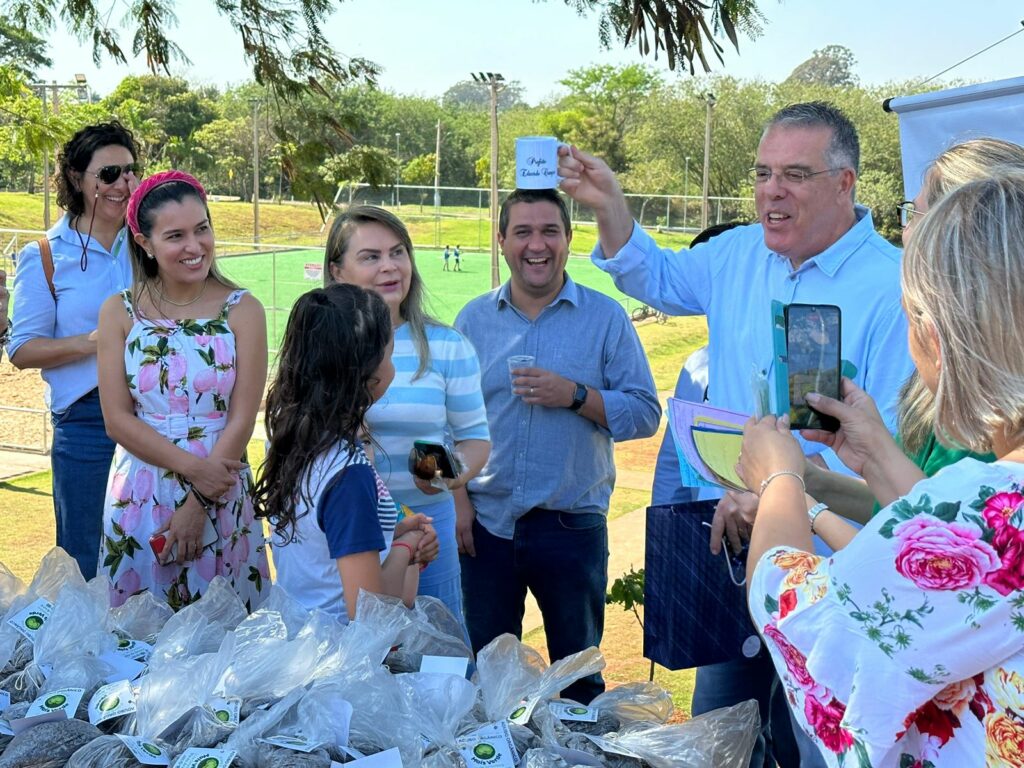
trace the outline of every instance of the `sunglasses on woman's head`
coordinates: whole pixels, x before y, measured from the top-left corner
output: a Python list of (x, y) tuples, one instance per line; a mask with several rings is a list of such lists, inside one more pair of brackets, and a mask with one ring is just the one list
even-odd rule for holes
[(93, 175), (103, 183), (108, 185), (116, 183), (124, 174), (131, 173), (137, 177), (140, 175), (141, 167), (139, 163), (132, 163), (124, 165), (107, 165), (100, 168)]

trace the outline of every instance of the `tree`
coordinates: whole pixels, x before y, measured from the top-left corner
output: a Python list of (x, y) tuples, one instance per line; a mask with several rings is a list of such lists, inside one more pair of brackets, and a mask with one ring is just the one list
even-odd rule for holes
[(7, 66), (27, 79), (35, 79), (35, 69), (42, 67), (52, 67), (52, 61), (46, 54), (47, 42), (26, 29), (14, 26), (7, 20), (0, 17), (0, 64)]
[(404, 166), (401, 176), (403, 184), (428, 186), (433, 185), (435, 172), (436, 153), (428, 153), (414, 158)]
[[(447, 109), (489, 109), (490, 105), (489, 87), (471, 80), (461, 80), (446, 90), (442, 97), (442, 105)], [(499, 110), (509, 109), (525, 105), (521, 83), (513, 80), (505, 83), (498, 91), (497, 105)]]
[(814, 51), (811, 57), (797, 66), (787, 78), (786, 83), (800, 83), (834, 87), (852, 87), (857, 85), (857, 77), (852, 71), (857, 62), (851, 50), (841, 45), (830, 45)]

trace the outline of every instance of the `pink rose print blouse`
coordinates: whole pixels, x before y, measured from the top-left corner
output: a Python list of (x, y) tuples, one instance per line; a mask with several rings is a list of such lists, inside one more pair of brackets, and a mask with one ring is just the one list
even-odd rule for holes
[(756, 568), (749, 596), (751, 613), (768, 646), (798, 722), (819, 747), (830, 766), (921, 768), (981, 766), (1024, 766), (1024, 544), (1024, 465), (1012, 462), (983, 463), (967, 458), (916, 485), (909, 494), (885, 508), (842, 550), (827, 558), (784, 547), (767, 552)]

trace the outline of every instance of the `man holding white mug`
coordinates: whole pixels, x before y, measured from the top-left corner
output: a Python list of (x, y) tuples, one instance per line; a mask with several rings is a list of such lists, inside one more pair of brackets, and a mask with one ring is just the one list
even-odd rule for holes
[[(481, 473), (467, 485), (469, 506), (457, 498), (457, 538), (460, 546), (464, 613), (474, 653), (503, 632), (521, 637), (527, 589), (533, 593), (541, 610), (551, 662), (600, 643), (603, 631), (608, 553), (606, 515), (614, 482), (613, 443), (653, 435), (660, 421), (660, 409), (650, 369), (635, 330), (620, 303), (573, 281), (565, 271), (572, 233), (566, 203), (553, 188), (514, 191), (501, 207), (498, 238), (512, 277), (503, 286), (468, 303), (455, 320), (455, 327), (474, 344), (480, 359), (482, 388), (492, 440), (491, 456)], [(585, 704), (605, 689), (598, 673), (578, 681), (562, 693)]]
[[(572, 199), (595, 210), (600, 238), (591, 261), (612, 276), (619, 290), (671, 315), (706, 315), (709, 329), (709, 404), (746, 413), (755, 413), (751, 371), (773, 376), (771, 301), (838, 305), (842, 312), (842, 355), (856, 367), (855, 382), (870, 393), (893, 429), (898, 390), (912, 369), (907, 347), (907, 324), (901, 308), (899, 251), (875, 231), (869, 210), (854, 203), (860, 151), (856, 130), (844, 113), (828, 103), (813, 102), (787, 106), (771, 118), (763, 133), (751, 172), (758, 221), (735, 228), (698, 247), (676, 253), (660, 249), (633, 219), (617, 180), (604, 162), (574, 148), (559, 150), (561, 187)], [(788, 711), (774, 734), (768, 726), (771, 710), (777, 706), (770, 693), (775, 672), (764, 650), (756, 656), (698, 668), (692, 711), (696, 715), (751, 698), (760, 700), (764, 736), (750, 765), (772, 765), (772, 742), (785, 741)], [(757, 505), (753, 494), (725, 493), (716, 510), (711, 549), (718, 553), (724, 532), (736, 552), (749, 535)], [(812, 755), (784, 749), (774, 754), (780, 765), (819, 765), (822, 758), (811, 744)], [(843, 465), (819, 444), (808, 444), (807, 453), (816, 452), (834, 470)]]

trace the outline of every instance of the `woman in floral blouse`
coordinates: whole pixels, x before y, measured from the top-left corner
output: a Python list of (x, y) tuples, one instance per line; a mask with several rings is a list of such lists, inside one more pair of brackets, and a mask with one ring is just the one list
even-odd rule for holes
[(941, 436), (979, 453), (992, 451), (998, 459), (989, 465), (968, 457), (926, 479), (888, 434), (869, 396), (845, 379), (843, 402), (813, 396), (813, 407), (841, 419), (838, 433), (804, 432), (805, 437), (829, 444), (849, 467), (864, 477), (884, 509), (843, 549), (827, 559), (812, 555), (811, 534), (838, 521), (803, 491), (804, 458), (784, 419), (767, 418), (747, 424), (739, 470), (747, 485), (762, 497), (750, 544), (748, 574), (750, 611), (767, 643), (798, 722), (815, 741), (831, 766), (1024, 766), (1024, 488), (1024, 187), (1024, 173), (1005, 170), (957, 189), (927, 212), (906, 252), (903, 264), (904, 305), (910, 319), (909, 346), (922, 381), (935, 395), (936, 424)]

